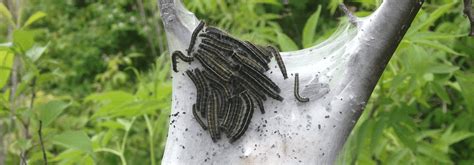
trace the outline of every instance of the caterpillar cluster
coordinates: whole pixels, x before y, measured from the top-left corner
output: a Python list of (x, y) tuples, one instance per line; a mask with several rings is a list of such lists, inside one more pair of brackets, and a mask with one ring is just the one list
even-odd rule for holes
[(178, 73), (177, 66), (177, 59), (187, 62), (192, 62), (196, 60), (203, 66), (203, 69), (185, 70), (186, 74), (193, 82), (197, 90), (196, 102), (192, 107), (193, 116), (204, 130), (208, 130), (213, 141), (215, 142), (221, 138), (221, 133), (225, 134), (231, 143), (237, 140), (246, 132), (253, 115), (254, 109), (258, 107), (261, 113), (265, 113), (263, 102), (269, 97), (279, 101), (283, 101), (283, 97), (279, 96), (280, 90), (279, 86), (263, 73), (269, 70), (268, 64), (274, 56), (284, 78), (287, 78), (286, 68), (278, 50), (271, 46), (263, 46), (254, 44), (248, 41), (241, 41), (214, 27), (206, 26), (204, 22), (200, 22), (192, 34), (190, 44), (185, 56), (184, 52), (176, 51), (172, 53), (172, 66), (174, 71)]

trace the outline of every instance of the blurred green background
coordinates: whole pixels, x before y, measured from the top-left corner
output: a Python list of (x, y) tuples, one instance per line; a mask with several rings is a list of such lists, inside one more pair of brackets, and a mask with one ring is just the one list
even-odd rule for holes
[[(160, 164), (166, 138), (171, 99), (170, 65), (164, 33), (156, 0), (0, 0), (0, 112), (0, 164), (19, 164), (22, 160), (32, 164), (42, 164), (43, 160), (38, 133), (41, 119), (44, 145), (49, 162), (53, 164)], [(373, 94), (361, 118), (358, 122), (338, 160), (340, 164), (474, 164), (474, 38), (467, 37), (469, 26), (467, 18), (462, 15), (462, 0), (427, 0), (387, 67)], [(345, 18), (337, 6), (342, 0), (317, 1), (313, 0), (283, 1), (275, 0), (184, 0), (186, 7), (209, 24), (221, 27), (238, 37), (258, 43), (275, 45), (284, 51), (295, 50), (312, 46), (328, 38)], [(367, 16), (380, 5), (381, 0), (347, 0), (345, 4), (359, 16)], [(11, 81), (12, 68), (17, 68), (17, 84)], [(21, 61), (21, 65), (13, 66), (13, 60)], [(17, 88), (11, 96), (12, 86)]]

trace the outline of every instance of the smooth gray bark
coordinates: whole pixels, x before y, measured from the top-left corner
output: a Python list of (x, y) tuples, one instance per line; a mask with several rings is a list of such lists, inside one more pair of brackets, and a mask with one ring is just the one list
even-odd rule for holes
[[(335, 37), (319, 45), (306, 49), (293, 52), (282, 52), (283, 59), (286, 64), (288, 73), (300, 73), (300, 94), (311, 99), (309, 103), (298, 103), (293, 95), (293, 76), (286, 80), (283, 79), (274, 61), (270, 62), (271, 70), (266, 74), (282, 88), (281, 96), (286, 99), (282, 102), (267, 100), (264, 104), (267, 114), (255, 113), (249, 128), (243, 137), (230, 145), (225, 138), (214, 144), (207, 132), (202, 130), (192, 116), (191, 107), (195, 100), (196, 90), (191, 81), (183, 74), (184, 70), (200, 66), (195, 62), (190, 65), (186, 63), (179, 63), (178, 67), (181, 72), (173, 73), (173, 93), (172, 112), (167, 142), (162, 164), (200, 164), (204, 163), (215, 164), (285, 164), (294, 163), (317, 164), (330, 164), (334, 163), (338, 153), (341, 149), (359, 117), (385, 67), (423, 3), (421, 0), (386, 0), (372, 15), (365, 18), (356, 18), (357, 27), (347, 28)], [(198, 21), (194, 15), (185, 9), (179, 0), (158, 0), (168, 40), (168, 44), (170, 52), (177, 50), (184, 51), (189, 43), (191, 34)]]

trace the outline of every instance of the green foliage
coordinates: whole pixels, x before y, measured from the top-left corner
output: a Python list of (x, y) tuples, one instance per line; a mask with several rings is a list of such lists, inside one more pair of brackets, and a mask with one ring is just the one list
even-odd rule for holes
[(42, 121), (42, 126), (46, 127), (58, 117), (69, 105), (69, 104), (59, 100), (53, 100), (44, 104), (40, 104), (35, 110), (36, 111), (39, 113), (39, 120)]
[[(18, 19), (0, 2), (0, 21), (5, 22), (0, 27), (0, 61), (0, 125), (4, 125), (0, 132), (8, 153), (6, 164), (19, 164), (19, 154), (27, 150), (29, 164), (41, 164), (43, 160), (37, 133), (40, 119), (43, 123), (43, 138), (49, 161), (54, 164), (155, 164), (161, 161), (167, 133), (171, 99), (170, 65), (164, 45), (165, 39), (155, 0), (81, 1), (28, 0), (28, 6), (24, 6), (23, 15), (31, 16)], [(474, 39), (465, 37), (469, 26), (466, 18), (462, 18), (461, 1), (435, 0), (426, 3), (420, 12), (394, 55), (375, 90), (360, 120), (353, 131), (339, 160), (340, 164), (470, 164), (474, 163), (474, 113), (474, 48)], [(282, 4), (280, 0), (254, 0), (232, 1), (210, 0), (184, 0), (186, 6), (200, 18), (241, 38), (262, 44), (273, 44), (286, 51), (310, 47), (329, 37), (336, 29), (342, 14), (337, 8), (340, 0), (320, 1), (300, 0)], [(380, 4), (382, 0), (352, 0), (345, 3), (359, 16), (366, 16)], [(17, 91), (10, 97), (11, 85), (9, 79), (15, 60), (21, 62)], [(10, 39), (7, 26), (22, 25), (13, 29)]]
[(8, 50), (3, 49), (5, 50), (0, 50), (0, 58), (2, 61), (0, 64), (0, 88), (4, 87), (6, 85), (8, 78), (10, 74), (11, 68), (13, 64), (13, 54)]
[[(150, 67), (153, 61), (148, 60), (157, 57), (165, 49), (163, 33), (160, 29), (161, 22), (156, 7), (156, 1), (148, 0), (140, 0), (142, 8), (138, 5), (137, 1), (67, 1), (45, 0), (30, 0), (31, 6), (27, 11), (42, 11), (46, 13), (48, 18), (38, 25), (44, 35), (37, 39), (41, 42), (51, 42), (48, 57), (49, 62), (53, 65), (44, 65), (45, 69), (58, 71), (62, 77), (58, 83), (52, 84), (50, 88), (59, 92), (67, 92), (79, 97), (83, 97), (96, 90), (110, 89), (132, 84), (136, 81), (132, 72), (123, 70), (128, 67), (133, 67), (143, 71)], [(88, 85), (95, 83), (95, 86)], [(142, 10), (144, 15), (140, 14)]]
[(28, 19), (23, 26), (23, 28), (27, 28), (29, 26), (33, 23), (46, 16), (46, 13), (42, 12), (36, 12), (36, 13), (29, 17)]
[(278, 45), (279, 43), (282, 52), (283, 51), (293, 51), (298, 50), (298, 46), (294, 43), (292, 39), (285, 34), (281, 33), (282, 32), (277, 32)]
[(319, 5), (316, 11), (309, 17), (307, 22), (306, 23), (303, 30), (303, 39), (302, 41), (304, 48), (310, 47), (310, 46), (314, 45), (314, 41), (316, 37), (315, 34), (317, 28), (318, 22), (320, 16), (321, 10), (321, 5)]
[(53, 142), (64, 146), (68, 148), (74, 149), (87, 153), (92, 153), (92, 144), (88, 136), (82, 131), (69, 131), (62, 133), (53, 137)]
[(474, 127), (472, 121), (473, 113), (472, 104), (474, 97), (470, 93), (473, 77), (469, 76), (473, 71), (473, 48), (460, 48), (455, 45), (465, 45), (462, 43), (470, 43), (474, 40), (465, 36), (469, 26), (462, 16), (460, 8), (461, 3), (454, 1), (450, 3), (437, 3), (427, 4), (418, 15), (388, 66), (374, 92), (364, 114), (350, 137), (340, 161), (341, 164), (355, 162), (362, 164), (431, 164), (472, 164), (474, 147), (473, 139)]
[(1, 15), (4, 20), (5, 18), (7, 22), (11, 25), (16, 26), (16, 25), (13, 20), (12, 14), (11, 13), (6, 6), (2, 3), (0, 3), (0, 17)]

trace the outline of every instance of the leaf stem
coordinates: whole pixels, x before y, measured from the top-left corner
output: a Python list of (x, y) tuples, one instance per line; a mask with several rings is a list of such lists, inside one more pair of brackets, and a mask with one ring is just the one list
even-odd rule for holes
[(125, 158), (123, 154), (123, 151), (122, 153), (118, 151), (112, 149), (106, 148), (98, 148), (100, 149), (96, 149), (95, 152), (106, 152), (111, 153), (118, 156), (120, 158), (123, 165), (127, 165), (126, 159)]
[(44, 164), (47, 165), (48, 165), (48, 162), (46, 153), (43, 141), (42, 134), (42, 122), (43, 121), (39, 120), (39, 128), (38, 133), (41, 147), (43, 155)]
[(145, 113), (144, 117), (146, 121), (147, 128), (149, 133), (149, 138), (148, 136), (149, 144), (150, 156), (151, 164), (154, 165), (155, 165), (156, 159), (155, 161), (154, 146), (154, 132), (151, 124), (149, 119), (147, 115)]

